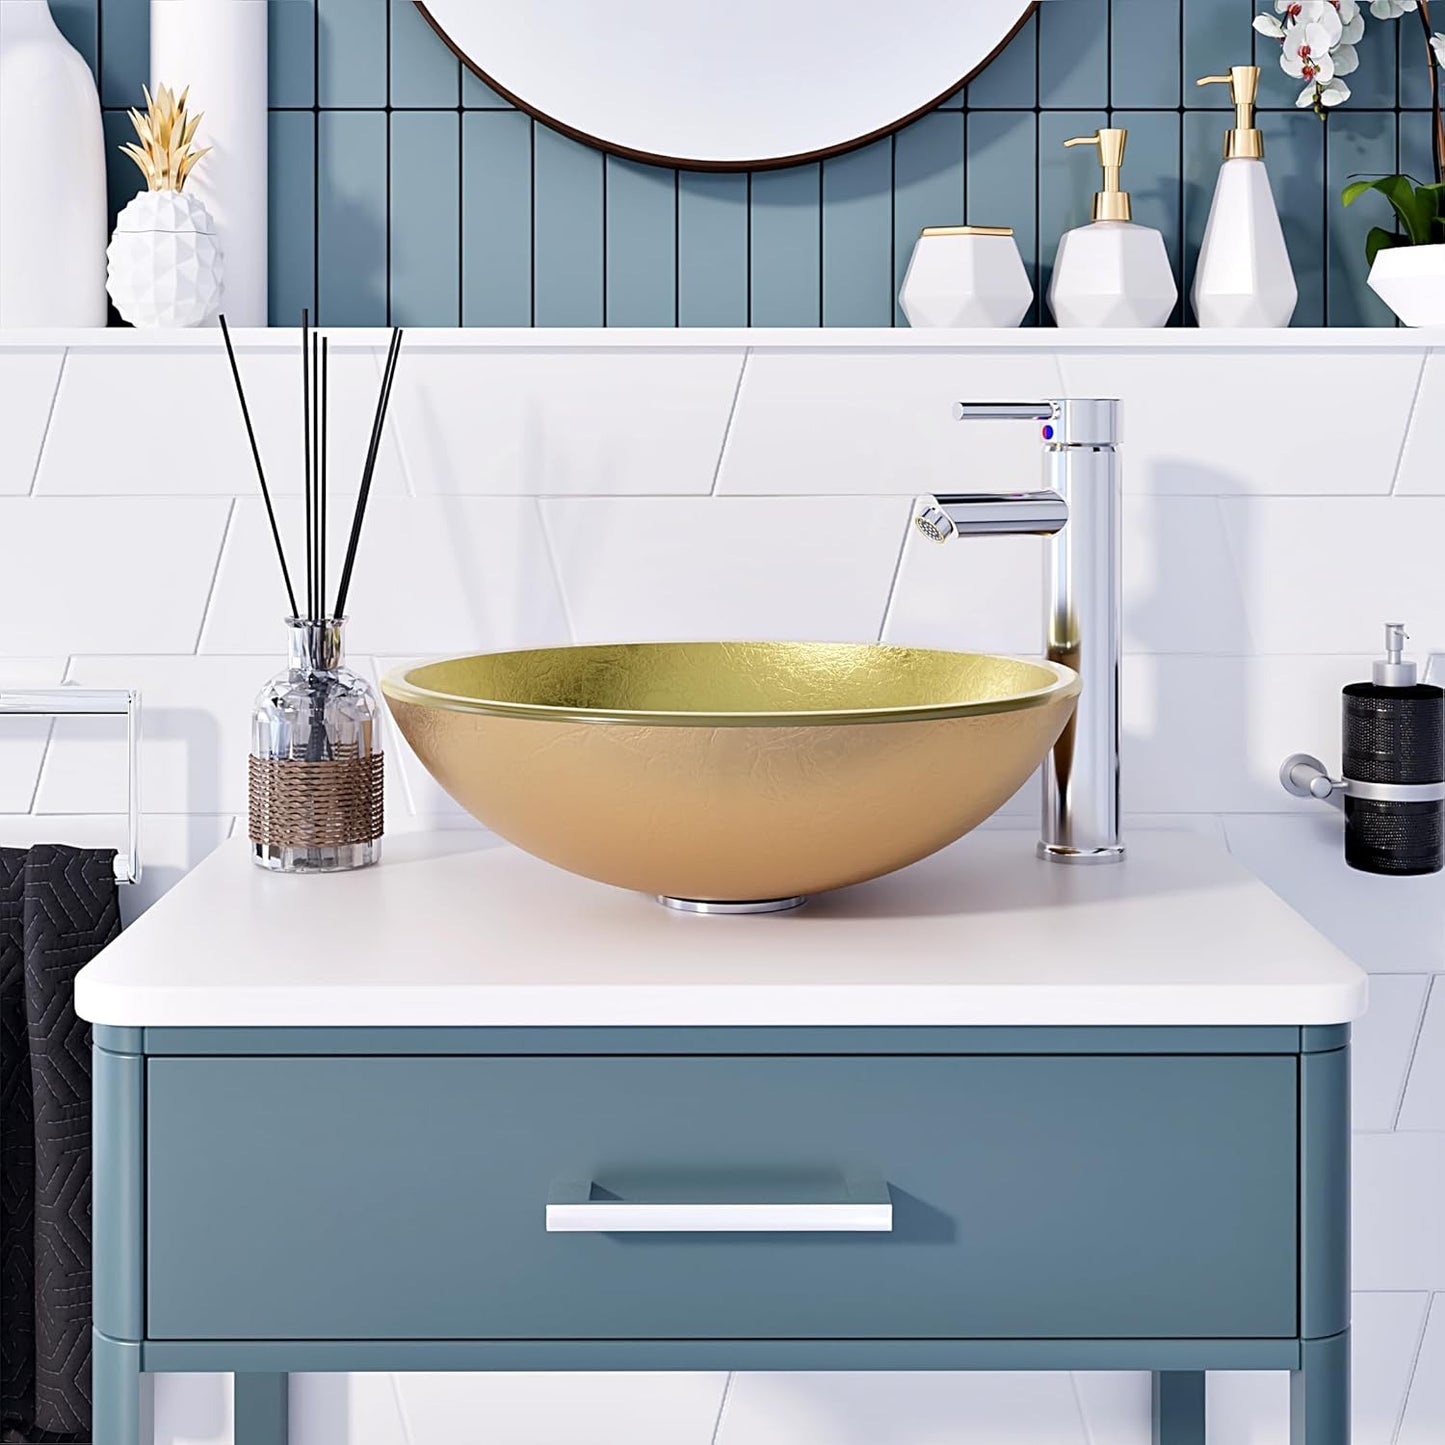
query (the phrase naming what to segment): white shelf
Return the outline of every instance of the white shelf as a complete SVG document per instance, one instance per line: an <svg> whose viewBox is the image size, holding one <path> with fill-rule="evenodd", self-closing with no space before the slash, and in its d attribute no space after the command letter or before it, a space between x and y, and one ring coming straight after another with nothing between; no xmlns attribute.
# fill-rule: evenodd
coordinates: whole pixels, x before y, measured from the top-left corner
<svg viewBox="0 0 1445 1445"><path fill-rule="evenodd" d="M878 328L513 328L509 329L417 328L405 332L408 351L684 350L823 351L994 351L1064 353L1125 351L1194 352L1282 351L1417 352L1445 349L1445 328L1416 330L1381 328L1303 328L1279 330L1120 329L921 330ZM59 350L119 352L219 350L223 342L217 329L146 331L119 329L0 330L0 353ZM245 351L296 350L300 336L296 327L233 330L236 347ZM325 328L337 349L384 349L390 333L380 328Z"/></svg>

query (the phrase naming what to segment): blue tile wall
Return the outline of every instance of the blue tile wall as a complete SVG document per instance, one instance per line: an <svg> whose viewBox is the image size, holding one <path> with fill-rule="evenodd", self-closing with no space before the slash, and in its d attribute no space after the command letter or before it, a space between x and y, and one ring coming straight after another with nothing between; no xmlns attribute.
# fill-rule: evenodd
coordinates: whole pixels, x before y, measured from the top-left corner
<svg viewBox="0 0 1445 1445"><path fill-rule="evenodd" d="M1338 191L1352 173L1429 166L1428 97L1416 26L1376 23L1366 41L1351 103L1324 124L1293 107L1294 85L1278 70L1273 44L1252 34L1253 0L1058 0L1044 5L1003 54L967 87L894 137L822 163L748 175L680 172L605 156L531 121L462 67L407 0L271 0L271 319L290 325L305 304L326 324L612 326L880 326L905 324L895 297L919 228L966 220L1014 226L1039 292L1046 288L1060 231L1085 219L1094 173L1085 156L1062 151L1061 140L1109 121L1132 129L1127 171L1138 219L1162 229L1187 297L1217 169L1227 101L1221 86L1197 90L1194 80L1253 54L1266 67L1262 127L1300 286L1297 324L1390 324L1389 314L1365 286L1361 239L1375 217L1339 207ZM114 152L148 69L148 0L51 0L58 23L100 76L115 210L133 194L139 176ZM1048 324L1040 303L1029 322ZM1173 319L1188 324L1187 302Z"/></svg>

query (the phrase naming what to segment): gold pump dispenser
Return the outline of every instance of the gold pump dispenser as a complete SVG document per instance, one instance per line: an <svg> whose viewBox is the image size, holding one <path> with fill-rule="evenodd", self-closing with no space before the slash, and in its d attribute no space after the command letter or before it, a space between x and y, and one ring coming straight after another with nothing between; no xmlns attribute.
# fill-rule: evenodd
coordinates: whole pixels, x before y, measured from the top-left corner
<svg viewBox="0 0 1445 1445"><path fill-rule="evenodd" d="M1202 77L1195 83L1200 87L1212 84L1225 84L1229 86L1231 100L1236 110L1235 126L1226 132L1223 154L1226 160L1241 159L1261 159L1264 154L1263 134L1255 125L1255 108L1261 73L1260 67L1252 65L1232 66L1227 74Z"/></svg>
<svg viewBox="0 0 1445 1445"><path fill-rule="evenodd" d="M1103 172L1103 188L1093 196L1092 221L1130 222L1132 218L1130 194L1120 188L1120 177L1128 136L1127 128L1101 128L1092 136L1072 138L1064 142L1065 148L1088 145L1097 147Z"/></svg>

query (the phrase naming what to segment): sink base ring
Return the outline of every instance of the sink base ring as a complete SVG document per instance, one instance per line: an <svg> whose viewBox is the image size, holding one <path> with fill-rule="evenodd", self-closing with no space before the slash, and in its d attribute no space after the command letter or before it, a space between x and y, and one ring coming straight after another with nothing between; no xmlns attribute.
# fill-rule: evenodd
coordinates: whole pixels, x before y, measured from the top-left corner
<svg viewBox="0 0 1445 1445"><path fill-rule="evenodd" d="M793 910L802 906L808 901L806 895L766 900L724 901L688 899L657 895L657 901L668 909L685 913L703 915L738 915L775 913Z"/></svg>

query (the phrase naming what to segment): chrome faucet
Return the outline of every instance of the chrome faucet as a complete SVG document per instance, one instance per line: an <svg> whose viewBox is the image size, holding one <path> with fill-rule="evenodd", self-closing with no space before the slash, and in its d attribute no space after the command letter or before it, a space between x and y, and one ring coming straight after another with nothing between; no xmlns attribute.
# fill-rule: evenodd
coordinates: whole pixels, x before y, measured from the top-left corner
<svg viewBox="0 0 1445 1445"><path fill-rule="evenodd" d="M1120 489L1117 449L1119 402L1105 398L1017 403L958 403L958 420L1026 420L1042 424L1044 485L1040 491L946 495L935 498L914 519L919 530L938 543L960 535L1036 534L1050 536L1045 596L1045 647L1050 659L1078 671L1082 686L1075 714L1044 765L1042 834L1038 856L1059 863L1115 862L1125 856L1120 834L1120 676L1121 638Z"/></svg>

